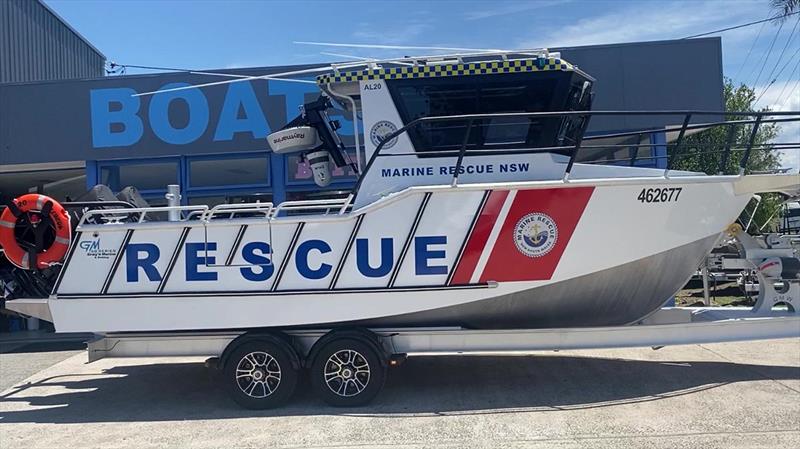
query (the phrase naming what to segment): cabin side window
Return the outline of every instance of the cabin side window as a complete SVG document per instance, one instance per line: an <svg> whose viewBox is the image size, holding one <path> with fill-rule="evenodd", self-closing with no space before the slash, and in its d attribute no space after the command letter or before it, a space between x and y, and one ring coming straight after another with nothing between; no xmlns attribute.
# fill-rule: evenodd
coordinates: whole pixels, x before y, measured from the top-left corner
<svg viewBox="0 0 800 449"><path fill-rule="evenodd" d="M575 101L570 95L572 74L565 72L527 74L506 74L398 80L390 81L389 87L404 123L408 123L420 117L523 112L537 112L556 111L574 107ZM497 150L553 146L563 129L562 118L527 118L497 117L496 118L475 120L466 143L469 150ZM464 142L468 121L463 119L420 124L408 131L417 152L434 157L438 152L459 150Z"/></svg>

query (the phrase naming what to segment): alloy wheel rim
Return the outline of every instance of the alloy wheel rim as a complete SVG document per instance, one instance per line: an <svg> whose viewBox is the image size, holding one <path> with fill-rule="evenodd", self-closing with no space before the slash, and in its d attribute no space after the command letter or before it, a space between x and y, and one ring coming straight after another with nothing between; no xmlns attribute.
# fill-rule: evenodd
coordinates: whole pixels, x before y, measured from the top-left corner
<svg viewBox="0 0 800 449"><path fill-rule="evenodd" d="M275 358L267 352L255 351L249 353L242 357L237 365L236 372L236 381L237 385L242 392L250 397L261 399L265 398L273 394L277 390L281 380L281 369L279 364Z"/></svg>
<svg viewBox="0 0 800 449"><path fill-rule="evenodd" d="M360 353L351 349L347 349L336 352L329 357L325 364L324 373L324 379L326 384L331 391L338 396L343 397L350 397L358 395L365 390L370 380L370 369L369 364L365 357Z"/></svg>

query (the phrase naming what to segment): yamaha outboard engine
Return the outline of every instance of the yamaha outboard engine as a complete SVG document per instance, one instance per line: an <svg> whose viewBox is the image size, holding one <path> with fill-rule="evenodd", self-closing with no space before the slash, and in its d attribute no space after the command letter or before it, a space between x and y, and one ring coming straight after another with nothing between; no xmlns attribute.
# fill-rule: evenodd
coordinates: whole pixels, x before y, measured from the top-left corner
<svg viewBox="0 0 800 449"><path fill-rule="evenodd" d="M328 117L327 109L331 107L331 100L327 96L321 95L317 100L303 105L299 116L289 122L280 130L268 136L269 145L275 153L283 154L299 152L308 160L316 184L322 187L329 185L331 181L330 164L331 160L338 167L350 166L357 173L357 166L345 162L345 148L336 131L340 126L339 122Z"/></svg>

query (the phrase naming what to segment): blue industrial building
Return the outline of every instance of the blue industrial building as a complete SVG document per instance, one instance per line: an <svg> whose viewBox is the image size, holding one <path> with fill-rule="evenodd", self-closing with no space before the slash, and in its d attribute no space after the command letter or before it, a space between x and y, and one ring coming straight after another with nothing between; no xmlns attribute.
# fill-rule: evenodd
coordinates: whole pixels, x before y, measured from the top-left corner
<svg viewBox="0 0 800 449"><path fill-rule="evenodd" d="M135 95L177 86L219 80L207 75L180 72L145 75L93 77L65 80L0 84L0 186L1 202L28 191L40 191L57 198L76 197L96 183L108 184L115 191L134 184L154 205L163 202L166 184L180 184L184 204L214 204L256 198L275 201L342 195L354 184L354 173L344 169L334 173L333 183L322 192L314 183L308 166L296 157L270 153L265 137L297 115L299 105L319 95L315 85L262 79L145 96ZM719 38L694 39L552 49L596 78L594 110L723 110L721 44ZM623 153L584 154L582 158L638 157L637 165L661 166L666 163L666 132L645 143L630 137L631 150ZM679 117L595 118L588 132L633 130L679 124ZM309 66L287 66L218 71L239 75L262 75L302 69ZM340 134L353 136L352 118L343 113L338 118L343 126Z"/></svg>

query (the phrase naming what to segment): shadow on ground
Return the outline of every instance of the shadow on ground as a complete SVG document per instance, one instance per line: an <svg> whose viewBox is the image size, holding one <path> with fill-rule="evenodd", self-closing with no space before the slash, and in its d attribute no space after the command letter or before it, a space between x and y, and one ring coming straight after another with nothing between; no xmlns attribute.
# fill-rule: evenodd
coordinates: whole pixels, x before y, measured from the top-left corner
<svg viewBox="0 0 800 449"><path fill-rule="evenodd" d="M428 416L434 414L478 414L596 408L628 403L652 401L689 394L731 383L767 379L781 380L800 379L800 367L751 365L721 362L665 362L558 356L478 357L413 357L403 365L390 371L384 390L372 404L366 407L346 409L329 407L313 396L307 380L302 380L291 403L277 410L255 411L241 409L228 398L216 374L200 364L173 364L122 366L106 370L103 376L70 374L46 379L38 383L20 385L2 397L0 401L30 403L35 409L0 412L0 424L21 422L66 423L191 420L202 419L222 419L255 416L339 415L362 416ZM36 395L38 391L50 386L61 386L67 389L65 393Z"/></svg>
<svg viewBox="0 0 800 449"><path fill-rule="evenodd" d="M42 341L44 342L26 343L0 343L0 353L5 354L33 353L46 352L85 350L86 348L86 343L82 341Z"/></svg>

